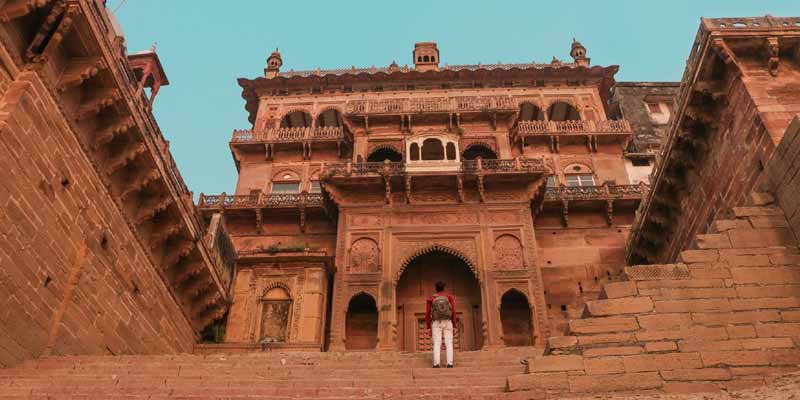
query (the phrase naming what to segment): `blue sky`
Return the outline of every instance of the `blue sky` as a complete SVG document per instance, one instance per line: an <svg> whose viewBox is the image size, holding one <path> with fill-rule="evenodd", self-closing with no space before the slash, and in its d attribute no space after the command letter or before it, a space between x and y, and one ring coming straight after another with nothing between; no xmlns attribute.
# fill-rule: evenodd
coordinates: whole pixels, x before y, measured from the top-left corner
<svg viewBox="0 0 800 400"><path fill-rule="evenodd" d="M168 0L126 0L116 12L127 38L129 52L147 49L155 42L171 85L160 89L154 111L190 190L207 193L234 192L237 174L228 145L233 129L250 128L236 77L253 78L262 75L267 55L278 46L284 62L282 70L294 69L339 68L354 66L385 66L395 60L401 65L410 64L414 41L437 41L443 64L548 61L554 56L569 61L570 40L575 37L585 45L594 65L620 65L617 81L646 81L679 80L701 16L712 17L765 15L786 16L800 15L800 3L794 1L722 0L537 1L380 1ZM122 0L108 0L109 7L115 10Z"/></svg>

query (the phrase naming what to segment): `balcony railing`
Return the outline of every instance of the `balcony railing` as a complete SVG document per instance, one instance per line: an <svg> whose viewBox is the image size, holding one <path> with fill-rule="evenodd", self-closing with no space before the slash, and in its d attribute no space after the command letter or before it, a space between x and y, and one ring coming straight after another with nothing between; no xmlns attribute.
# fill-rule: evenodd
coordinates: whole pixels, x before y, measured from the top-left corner
<svg viewBox="0 0 800 400"><path fill-rule="evenodd" d="M506 96L463 96L459 97L444 97L413 99L360 100L347 102L345 113L350 114L395 114L429 112L457 112L502 110L515 111L518 107L517 103L513 98Z"/></svg>
<svg viewBox="0 0 800 400"><path fill-rule="evenodd" d="M274 128L261 131L245 130L235 130L232 137L231 142L236 143L286 143L317 140L321 141L328 140L345 140L346 136L343 129L339 127L317 127L313 128Z"/></svg>
<svg viewBox="0 0 800 400"><path fill-rule="evenodd" d="M478 160L465 160L460 162L460 167L454 171L449 167L453 164L458 165L458 161L446 162L442 164L442 172L451 172L473 174L517 173L524 172L546 173L546 168L543 159L522 159L518 158L501 160L494 159ZM402 175L410 172L415 163L395 162L365 162L361 163L342 163L324 164L321 176L326 177L390 176ZM414 172L436 172L436 167L428 164L424 170Z"/></svg>
<svg viewBox="0 0 800 400"><path fill-rule="evenodd" d="M323 198L321 193L287 193L271 194L249 195L228 195L224 193L220 195L207 195L201 194L198 203L198 208L205 209L224 209L247 208L292 208L301 206L310 207L322 207L323 203Z"/></svg>
<svg viewBox="0 0 800 400"><path fill-rule="evenodd" d="M562 185L559 187L548 187L545 192L545 200L550 201L573 200L610 200L641 199L649 192L650 186L644 183L632 185L615 185L609 184L598 186L570 186Z"/></svg>
<svg viewBox="0 0 800 400"><path fill-rule="evenodd" d="M589 121L579 120L572 120L570 121L520 121L517 126L516 130L519 135L530 135L567 134L585 134L608 133L633 133L629 121L623 120Z"/></svg>

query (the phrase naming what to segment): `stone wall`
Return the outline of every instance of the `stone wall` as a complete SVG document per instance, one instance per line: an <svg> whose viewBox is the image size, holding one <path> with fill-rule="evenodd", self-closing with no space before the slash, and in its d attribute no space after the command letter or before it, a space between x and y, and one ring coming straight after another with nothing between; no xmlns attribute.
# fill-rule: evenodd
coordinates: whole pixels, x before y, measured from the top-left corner
<svg viewBox="0 0 800 400"><path fill-rule="evenodd" d="M7 366L45 354L146 354L191 351L194 341L192 326L168 290L125 217L120 211L38 76L33 73L25 73L13 83L6 74L0 74L4 86L10 87L3 93L0 119L0 288L0 366Z"/></svg>
<svg viewBox="0 0 800 400"><path fill-rule="evenodd" d="M797 369L800 359L800 256L795 235L788 229L782 208L774 206L771 194L755 194L750 197L750 206L733 208L734 218L714 221L711 233L696 236L696 249L682 251L680 263L626 267L625 281L605 284L600 300L588 301L582 318L569 321L569 336L549 338L546 355L529 359L527 374L510 377L508 383L510 391L526 392L534 398L565 393L596 392L633 392L650 391L674 393L732 390L769 383L771 375Z"/></svg>
<svg viewBox="0 0 800 400"><path fill-rule="evenodd" d="M765 184L773 191L778 202L784 211L790 227L796 235L800 235L800 172L800 125L800 117L795 117L785 132L781 141L777 147L774 156L770 161L767 167L765 177Z"/></svg>

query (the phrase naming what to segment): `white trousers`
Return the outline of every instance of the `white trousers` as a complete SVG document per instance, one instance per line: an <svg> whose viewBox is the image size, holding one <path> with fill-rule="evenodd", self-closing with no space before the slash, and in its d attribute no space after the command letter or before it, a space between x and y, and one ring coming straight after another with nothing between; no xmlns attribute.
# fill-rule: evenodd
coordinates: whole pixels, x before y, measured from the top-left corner
<svg viewBox="0 0 800 400"><path fill-rule="evenodd" d="M441 351L442 335L444 336L446 351L446 358L448 366L453 364L453 325L451 320L442 320L440 321L432 321L431 327L432 329L432 338L433 344L432 348L433 354L433 365L440 365L440 355Z"/></svg>

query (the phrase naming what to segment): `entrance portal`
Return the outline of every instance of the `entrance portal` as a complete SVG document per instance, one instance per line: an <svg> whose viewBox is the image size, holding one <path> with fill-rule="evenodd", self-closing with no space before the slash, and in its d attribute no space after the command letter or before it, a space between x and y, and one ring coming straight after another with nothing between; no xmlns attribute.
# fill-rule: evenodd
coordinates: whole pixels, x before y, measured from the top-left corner
<svg viewBox="0 0 800 400"><path fill-rule="evenodd" d="M506 346L530 346L533 342L532 336L531 315L531 311L526 296L522 293L513 289L507 292L502 296L501 301L500 315L503 333L503 339Z"/></svg>
<svg viewBox="0 0 800 400"><path fill-rule="evenodd" d="M345 345L345 349L355 349L360 350L375 349L377 342L378 312L375 301L371 296L365 293L360 293L352 298L349 304L346 316L345 327L346 340Z"/></svg>
<svg viewBox="0 0 800 400"><path fill-rule="evenodd" d="M457 257L437 250L419 256L409 263L397 284L397 332L399 349L406 351L431 351L431 336L425 322L426 299L435 293L434 283L440 280L446 283L446 290L455 297L458 324L454 333L454 349L459 350L476 350L482 347L481 320L481 293L478 281L466 263Z"/></svg>

